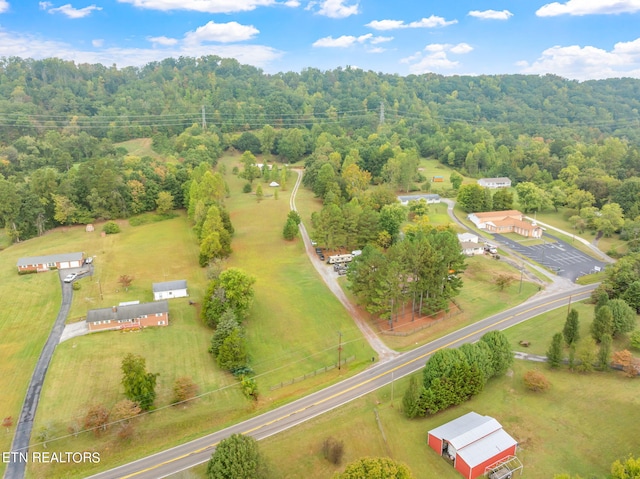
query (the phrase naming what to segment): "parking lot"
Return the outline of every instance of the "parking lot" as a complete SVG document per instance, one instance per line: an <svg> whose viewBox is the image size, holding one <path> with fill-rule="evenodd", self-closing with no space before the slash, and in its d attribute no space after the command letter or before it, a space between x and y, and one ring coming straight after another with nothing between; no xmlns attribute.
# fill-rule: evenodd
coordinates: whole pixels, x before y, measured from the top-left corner
<svg viewBox="0 0 640 479"><path fill-rule="evenodd" d="M495 241L544 266L553 271L560 276L574 281L581 276L599 271L605 267L606 263L595 259L566 242L545 233L542 239L545 243L527 246L526 240L522 242L518 242L501 235L495 235Z"/></svg>

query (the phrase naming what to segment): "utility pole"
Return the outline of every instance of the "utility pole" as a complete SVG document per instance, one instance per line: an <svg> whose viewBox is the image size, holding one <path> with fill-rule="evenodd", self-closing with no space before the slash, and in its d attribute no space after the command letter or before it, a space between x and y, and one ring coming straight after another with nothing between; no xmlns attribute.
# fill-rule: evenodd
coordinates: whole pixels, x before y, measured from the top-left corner
<svg viewBox="0 0 640 479"><path fill-rule="evenodd" d="M202 128L203 130L206 129L206 120L205 107L206 106L202 105Z"/></svg>
<svg viewBox="0 0 640 479"><path fill-rule="evenodd" d="M384 104L381 100L380 105L380 112L379 125L383 125L385 121Z"/></svg>
<svg viewBox="0 0 640 479"><path fill-rule="evenodd" d="M567 314L568 316L571 311L571 307L572 295L570 295L569 300Z"/></svg>
<svg viewBox="0 0 640 479"><path fill-rule="evenodd" d="M342 344L341 342L342 334L339 330L338 333L339 337L338 356L338 368L340 371L341 367L341 360Z"/></svg>
<svg viewBox="0 0 640 479"><path fill-rule="evenodd" d="M520 277L519 292L520 294L522 290L523 278L523 266L521 266L520 271Z"/></svg>

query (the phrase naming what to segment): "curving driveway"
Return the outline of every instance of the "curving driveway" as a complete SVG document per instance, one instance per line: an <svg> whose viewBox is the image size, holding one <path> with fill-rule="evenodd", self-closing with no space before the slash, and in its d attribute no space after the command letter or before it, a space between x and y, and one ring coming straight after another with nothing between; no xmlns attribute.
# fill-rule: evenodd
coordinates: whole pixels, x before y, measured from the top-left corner
<svg viewBox="0 0 640 479"><path fill-rule="evenodd" d="M42 387L51 359L65 327L65 322L69 312L73 295L72 283L64 283L62 278L71 272L85 272L78 275L76 280L86 275L90 271L75 268L58 271L62 292L62 302L55 322L36 365L31 378L20 415L17 423L16 430L11 447L12 457L17 459L8 462L4 475L4 479L21 479L25 476L26 463L20 459L19 453L24 453L28 452L31 434Z"/></svg>

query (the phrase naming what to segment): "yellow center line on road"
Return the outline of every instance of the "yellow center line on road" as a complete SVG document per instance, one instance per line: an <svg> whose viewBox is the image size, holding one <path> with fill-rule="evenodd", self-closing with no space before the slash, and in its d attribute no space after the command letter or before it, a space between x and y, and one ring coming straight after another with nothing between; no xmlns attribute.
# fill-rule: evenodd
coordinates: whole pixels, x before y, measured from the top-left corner
<svg viewBox="0 0 640 479"><path fill-rule="evenodd" d="M412 359L404 362L394 368L367 379L344 390L322 399L314 403L272 420L242 432L242 434L246 435L271 425L289 418L294 415L303 412L308 409L322 404L352 391L383 377L417 361L421 360L431 355L440 350L447 348L468 338L482 332L499 325L516 317L567 299L570 296L576 296L573 301L580 301L579 297L585 294L590 294L590 291L581 293L571 294L522 311L490 324ZM172 459L167 460L136 472L121 477L121 479L128 479L180 460L193 455L201 453L218 445L220 442L216 442Z"/></svg>

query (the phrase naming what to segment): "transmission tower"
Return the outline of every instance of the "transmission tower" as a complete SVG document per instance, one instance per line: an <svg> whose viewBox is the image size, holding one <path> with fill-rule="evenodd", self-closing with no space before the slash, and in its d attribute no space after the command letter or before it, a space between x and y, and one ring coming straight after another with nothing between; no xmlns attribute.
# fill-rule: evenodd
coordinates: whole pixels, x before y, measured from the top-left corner
<svg viewBox="0 0 640 479"><path fill-rule="evenodd" d="M206 106L202 105L202 126L203 130L206 129L206 120L205 107Z"/></svg>
<svg viewBox="0 0 640 479"><path fill-rule="evenodd" d="M385 121L384 104L381 100L380 105L380 112L379 125L383 125Z"/></svg>

